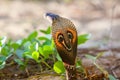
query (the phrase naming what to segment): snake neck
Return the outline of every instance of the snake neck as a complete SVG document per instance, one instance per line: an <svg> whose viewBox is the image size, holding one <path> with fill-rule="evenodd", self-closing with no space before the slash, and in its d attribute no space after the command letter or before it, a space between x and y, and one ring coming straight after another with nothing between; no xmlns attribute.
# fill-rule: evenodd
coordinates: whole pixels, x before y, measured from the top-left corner
<svg viewBox="0 0 120 80"><path fill-rule="evenodd" d="M76 67L75 65L71 65L67 64L64 63L64 64L66 71L66 76L67 80L77 80Z"/></svg>

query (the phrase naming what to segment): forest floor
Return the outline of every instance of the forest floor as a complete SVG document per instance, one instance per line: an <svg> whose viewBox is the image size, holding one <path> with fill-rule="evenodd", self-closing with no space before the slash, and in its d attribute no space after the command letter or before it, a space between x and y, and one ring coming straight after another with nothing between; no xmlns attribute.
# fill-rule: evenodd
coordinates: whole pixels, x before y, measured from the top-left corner
<svg viewBox="0 0 120 80"><path fill-rule="evenodd" d="M104 56L100 58L100 61L108 70L110 72L116 77L120 79L120 32L119 34L120 28L120 1L118 0L105 0L107 1L99 0L75 0L66 1L68 0L63 1L59 0L40 0L36 1L28 0L4 0L0 1L0 36L7 36L8 38L12 38L13 40L17 40L21 38L25 38L27 36L32 32L35 30L39 31L41 29L45 29L52 24L43 16L46 12L52 12L60 15L69 19L73 21L76 26L78 33L79 34L90 33L92 36L90 40L84 44L79 46L78 49L78 57L85 59L82 56L86 53L90 54L95 55L100 52L104 52ZM29 77L27 76L37 74L38 70L37 70L36 66L38 65L29 67L28 70L26 70L22 71L17 69L16 65L11 66L11 69L8 67L5 68L5 70L0 71L4 73L3 75L4 77L8 76L13 77L17 77L18 79L18 75L23 79ZM59 77L55 77L51 78L51 76L47 75L45 77L41 76L41 80L47 80L48 76L52 80L58 80ZM33 69L35 70L31 70L31 68ZM38 34L41 35L43 34Z"/></svg>

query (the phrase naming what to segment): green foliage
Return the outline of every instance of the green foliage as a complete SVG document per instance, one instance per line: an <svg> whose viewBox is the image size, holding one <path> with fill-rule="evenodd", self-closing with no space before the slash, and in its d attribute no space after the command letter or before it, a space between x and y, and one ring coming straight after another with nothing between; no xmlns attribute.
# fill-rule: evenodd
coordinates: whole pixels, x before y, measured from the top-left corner
<svg viewBox="0 0 120 80"><path fill-rule="evenodd" d="M6 58L3 56L1 56L0 59L0 69L4 68L5 66L5 65L6 61L5 63Z"/></svg>
<svg viewBox="0 0 120 80"><path fill-rule="evenodd" d="M40 33L41 31L44 35L45 33L45 36L42 36L38 37L38 32L36 31L33 32L25 38L20 40L15 41L9 40L7 42L7 38L5 37L1 37L0 40L0 69L4 68L6 64L6 60L13 55L17 56L12 60L15 61L19 66L26 67L27 63L28 63L29 59L33 59L34 60L38 63L40 64L41 62L45 64L47 67L48 65L45 61L45 60L50 58L50 55L53 55L55 49L54 44L52 40L51 35L50 33L51 29L49 26L47 30L40 30Z"/></svg>
<svg viewBox="0 0 120 80"><path fill-rule="evenodd" d="M117 80L114 76L110 75L109 74L109 79L112 80Z"/></svg>
<svg viewBox="0 0 120 80"><path fill-rule="evenodd" d="M85 42L91 38L91 35L89 34L82 34L84 35L79 35L78 38L78 45L85 43Z"/></svg>
<svg viewBox="0 0 120 80"><path fill-rule="evenodd" d="M20 59L14 59L15 62L19 65L21 69L25 69L26 63L27 62L25 62Z"/></svg>
<svg viewBox="0 0 120 80"><path fill-rule="evenodd" d="M3 69L5 67L6 61L12 54L10 53L14 50L10 47L11 41L8 41L8 43L6 43L6 39L8 38L4 37L1 37L0 40L0 69Z"/></svg>
<svg viewBox="0 0 120 80"><path fill-rule="evenodd" d="M54 71L58 73L59 74L66 72L65 71L65 69L63 65L62 61L57 61L56 63L55 61L54 68L53 66Z"/></svg>
<svg viewBox="0 0 120 80"><path fill-rule="evenodd" d="M35 51L32 53L32 57L35 61L36 59L36 62L39 62L39 52Z"/></svg>
<svg viewBox="0 0 120 80"><path fill-rule="evenodd" d="M50 34L51 32L51 28L49 26L47 30L41 30L39 31L45 34Z"/></svg>

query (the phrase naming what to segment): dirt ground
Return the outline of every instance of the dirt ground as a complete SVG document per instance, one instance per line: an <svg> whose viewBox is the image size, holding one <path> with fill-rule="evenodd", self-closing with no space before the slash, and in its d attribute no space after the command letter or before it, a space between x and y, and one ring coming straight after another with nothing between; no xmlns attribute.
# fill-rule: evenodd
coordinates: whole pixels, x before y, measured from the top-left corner
<svg viewBox="0 0 120 80"><path fill-rule="evenodd" d="M107 57L109 58L103 58L101 59L103 63L103 64L110 65L118 65L120 58L120 33L119 34L120 28L120 1L118 0L62 0L64 1L60 0L0 0L0 36L6 36L15 40L28 36L32 31L41 29L45 29L51 24L44 16L44 15L46 12L50 12L58 14L69 19L73 21L76 26L78 33L78 34L89 33L93 36L92 37L88 42L84 44L79 46L79 48L96 48L102 50L102 49L105 50L107 49L109 51L106 51L104 57L108 56ZM93 52L90 54L94 54L96 50L89 50ZM120 72L120 70L117 70L117 77ZM111 51L110 48L115 49ZM111 58L112 55L112 60ZM120 63L119 66L120 68ZM46 79L41 79L44 80Z"/></svg>

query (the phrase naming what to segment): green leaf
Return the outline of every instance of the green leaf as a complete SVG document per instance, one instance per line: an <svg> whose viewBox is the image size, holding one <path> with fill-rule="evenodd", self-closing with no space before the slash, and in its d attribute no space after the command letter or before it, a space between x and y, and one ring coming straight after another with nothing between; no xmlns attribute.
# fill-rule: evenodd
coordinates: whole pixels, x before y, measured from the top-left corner
<svg viewBox="0 0 120 80"><path fill-rule="evenodd" d="M112 80L117 80L114 76L110 75L109 74L109 79Z"/></svg>
<svg viewBox="0 0 120 80"><path fill-rule="evenodd" d="M95 57L91 55L87 55L89 54L85 55L88 59L90 59L94 61L96 60L96 57Z"/></svg>
<svg viewBox="0 0 120 80"><path fill-rule="evenodd" d="M53 68L56 73L61 74L65 72L65 67L64 69L63 62L62 61L59 61L55 62L55 63Z"/></svg>
<svg viewBox="0 0 120 80"><path fill-rule="evenodd" d="M42 45L51 45L52 41L52 36L49 34L48 34L44 37L44 41ZM42 38L43 40L43 37Z"/></svg>
<svg viewBox="0 0 120 80"><path fill-rule="evenodd" d="M28 36L28 40L30 40L30 41L36 38L38 34L38 33L39 32L35 31Z"/></svg>
<svg viewBox="0 0 120 80"><path fill-rule="evenodd" d="M2 48L1 53L2 55L7 56L8 56L8 55L10 51L10 49L6 46Z"/></svg>
<svg viewBox="0 0 120 80"><path fill-rule="evenodd" d="M42 47L39 47L39 51L42 56L44 56L44 57L46 60L49 56L49 54L44 52Z"/></svg>
<svg viewBox="0 0 120 80"><path fill-rule="evenodd" d="M37 61L38 61L39 57L39 53L36 51L35 50L32 54L32 58Z"/></svg>
<svg viewBox="0 0 120 80"><path fill-rule="evenodd" d="M47 45L44 45L43 48L43 52L49 54L53 53L53 48L52 50L51 46Z"/></svg>
<svg viewBox="0 0 120 80"><path fill-rule="evenodd" d="M13 41L9 39L7 43L6 41L6 45L9 47L11 47L11 45L13 42Z"/></svg>
<svg viewBox="0 0 120 80"><path fill-rule="evenodd" d="M101 58L99 57L103 56L104 53L102 52L98 54L97 53L96 59Z"/></svg>
<svg viewBox="0 0 120 80"><path fill-rule="evenodd" d="M3 69L5 66L6 62L5 61L0 64L0 69Z"/></svg>
<svg viewBox="0 0 120 80"><path fill-rule="evenodd" d="M30 41L26 41L23 45L24 49L29 49L29 47L31 44L31 42Z"/></svg>
<svg viewBox="0 0 120 80"><path fill-rule="evenodd" d="M41 30L39 31L45 34L50 34L51 32L51 28L49 27L48 26L47 30Z"/></svg>
<svg viewBox="0 0 120 80"><path fill-rule="evenodd" d="M2 42L0 40L0 48L2 46Z"/></svg>
<svg viewBox="0 0 120 80"><path fill-rule="evenodd" d="M48 45L44 45L43 47L39 47L39 50L40 54L46 58L48 58L50 54L53 54L54 52L53 48L52 47Z"/></svg>
<svg viewBox="0 0 120 80"><path fill-rule="evenodd" d="M22 41L21 46L22 46L27 42L29 41L30 42L28 39L22 39ZM19 42L18 41L18 43L19 43Z"/></svg>
<svg viewBox="0 0 120 80"><path fill-rule="evenodd" d="M18 43L13 43L12 42L11 47L15 49L14 50L18 49L19 45Z"/></svg>
<svg viewBox="0 0 120 80"><path fill-rule="evenodd" d="M45 41L49 40L47 37L42 36L37 39L42 40L47 40Z"/></svg>
<svg viewBox="0 0 120 80"><path fill-rule="evenodd" d="M29 46L29 49L31 52L36 51L38 51L38 47L39 47L38 43L34 42Z"/></svg>
<svg viewBox="0 0 120 80"><path fill-rule="evenodd" d="M6 57L4 56L0 56L0 66L6 59Z"/></svg>
<svg viewBox="0 0 120 80"><path fill-rule="evenodd" d="M5 66L6 62L4 61L6 61L6 57L5 56L1 56L0 59L0 69L3 69Z"/></svg>
<svg viewBox="0 0 120 80"><path fill-rule="evenodd" d="M16 53L17 57L22 58L23 58L23 56L24 50L18 49L17 48Z"/></svg>
<svg viewBox="0 0 120 80"><path fill-rule="evenodd" d="M19 65L25 66L23 65L25 65L23 61L19 59L14 59L15 62Z"/></svg>
<svg viewBox="0 0 120 80"><path fill-rule="evenodd" d="M28 51L23 53L23 57L32 59L32 55L31 52Z"/></svg>
<svg viewBox="0 0 120 80"><path fill-rule="evenodd" d="M56 57L58 61L62 61L62 60L59 54L57 53L56 52Z"/></svg>
<svg viewBox="0 0 120 80"><path fill-rule="evenodd" d="M76 67L78 67L82 66L82 61L80 60L76 62Z"/></svg>
<svg viewBox="0 0 120 80"><path fill-rule="evenodd" d="M51 45L51 41L45 41L45 43L44 41L42 45L44 46L45 45Z"/></svg>
<svg viewBox="0 0 120 80"><path fill-rule="evenodd" d="M53 40L52 38L52 40L51 47L54 48L55 48L55 44Z"/></svg>
<svg viewBox="0 0 120 80"><path fill-rule="evenodd" d="M89 34L82 34L84 35L79 35L78 38L78 45L81 44L85 43L86 41L90 39L91 35Z"/></svg>
<svg viewBox="0 0 120 80"><path fill-rule="evenodd" d="M37 42L35 45L35 50L38 51L39 45Z"/></svg>

